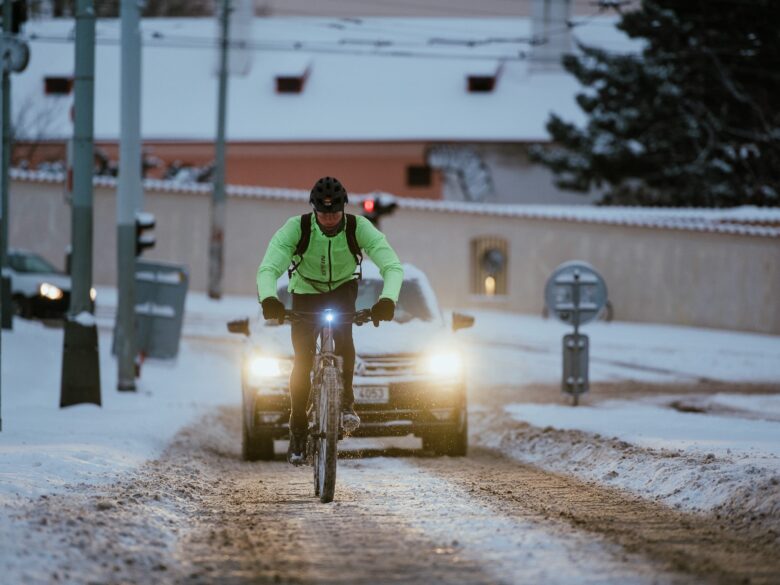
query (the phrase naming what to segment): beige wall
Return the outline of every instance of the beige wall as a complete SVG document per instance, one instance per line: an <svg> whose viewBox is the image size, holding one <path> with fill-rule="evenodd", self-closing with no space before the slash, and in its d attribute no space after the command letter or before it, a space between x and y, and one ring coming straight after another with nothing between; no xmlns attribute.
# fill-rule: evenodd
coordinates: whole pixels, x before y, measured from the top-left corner
<svg viewBox="0 0 780 585"><path fill-rule="evenodd" d="M383 229L403 260L415 264L428 274L444 306L457 307L492 307L539 314L543 306L543 287L548 276L559 263L575 258L591 262L606 279L616 319L727 328L780 334L780 239L585 223L524 219L485 215L402 209L384 221ZM306 202L230 197L227 208L225 293L253 294L255 272L269 238L287 217L307 211ZM157 215L157 246L145 256L185 264L190 268L192 289L206 289L209 212L209 194L147 192L145 209ZM60 265L70 232L70 210L63 202L61 185L14 181L10 206L10 246L34 249ZM509 241L509 294L503 299L475 298L470 291L470 240L482 236L501 236ZM116 283L114 189L97 188L95 194L95 283L109 285Z"/></svg>

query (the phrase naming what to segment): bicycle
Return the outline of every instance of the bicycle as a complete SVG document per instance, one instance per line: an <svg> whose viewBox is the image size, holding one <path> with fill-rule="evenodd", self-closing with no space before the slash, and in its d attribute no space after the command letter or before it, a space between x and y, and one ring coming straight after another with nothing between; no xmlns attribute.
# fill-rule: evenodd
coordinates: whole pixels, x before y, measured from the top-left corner
<svg viewBox="0 0 780 585"><path fill-rule="evenodd" d="M313 367L313 378L307 406L308 432L306 449L307 459L313 463L315 496L319 496L321 503L329 503L334 499L338 452L338 440L342 438L341 421L341 395L343 387L342 375L343 367L342 358L336 355L332 328L339 318L350 318L353 324L361 325L371 321L371 310L367 309L351 313L337 313L329 308L321 312L312 313L289 310L285 311L285 321L290 322L309 319L321 326L319 347L315 355Z"/></svg>

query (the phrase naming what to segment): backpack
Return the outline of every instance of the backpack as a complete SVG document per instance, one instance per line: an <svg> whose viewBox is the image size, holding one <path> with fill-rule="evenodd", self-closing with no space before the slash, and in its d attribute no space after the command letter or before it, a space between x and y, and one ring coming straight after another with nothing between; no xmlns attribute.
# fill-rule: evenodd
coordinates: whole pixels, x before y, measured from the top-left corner
<svg viewBox="0 0 780 585"><path fill-rule="evenodd" d="M291 265L288 269L288 275L291 279L293 273L297 270L303 259L303 255L307 249L309 245L311 237L311 229L312 213L307 213L300 216L301 226L301 236L298 242L293 255L299 257L298 263L293 260ZM356 216L345 213L346 223L345 230L349 249L355 258L357 266L355 274L359 280L362 279L362 263L363 257L361 249L358 243L356 234L357 222Z"/></svg>

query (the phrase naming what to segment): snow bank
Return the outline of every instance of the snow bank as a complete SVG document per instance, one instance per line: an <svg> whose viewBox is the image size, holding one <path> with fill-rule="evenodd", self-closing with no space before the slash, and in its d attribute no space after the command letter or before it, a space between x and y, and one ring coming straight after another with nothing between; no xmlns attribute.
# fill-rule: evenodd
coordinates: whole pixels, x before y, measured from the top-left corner
<svg viewBox="0 0 780 585"><path fill-rule="evenodd" d="M609 401L596 406L574 408L558 405L517 404L506 407L506 411L515 422L495 433L488 431L484 438L492 446L501 448L520 460L557 472L567 473L660 500L669 505L691 511L717 513L744 518L776 528L780 527L780 422L678 412L657 405L622 401ZM776 405L778 396L759 396L740 396L739 404L770 402Z"/></svg>
<svg viewBox="0 0 780 585"><path fill-rule="evenodd" d="M3 331L2 360L3 431L0 437L0 504L16 497L30 497L57 491L66 484L111 481L118 474L159 455L177 431L200 414L219 404L239 402L240 386L237 352L222 344L213 347L203 342L182 340L180 356L174 361L146 360L136 393L118 393L116 363L111 354L111 332L102 327L99 342L102 395L103 406L82 405L59 409L63 338L63 330L47 328L37 322L15 319L13 332Z"/></svg>

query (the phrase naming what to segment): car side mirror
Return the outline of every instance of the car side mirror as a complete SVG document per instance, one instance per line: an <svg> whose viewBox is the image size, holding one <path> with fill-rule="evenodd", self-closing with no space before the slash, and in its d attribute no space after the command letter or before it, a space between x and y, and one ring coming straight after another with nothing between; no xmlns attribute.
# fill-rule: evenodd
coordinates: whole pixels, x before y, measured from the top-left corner
<svg viewBox="0 0 780 585"><path fill-rule="evenodd" d="M470 315L453 312L452 319L452 328L453 332L463 329L469 328L473 326L475 321L474 317Z"/></svg>
<svg viewBox="0 0 780 585"><path fill-rule="evenodd" d="M247 318L229 321L227 324L227 328L229 332L233 333L242 334L248 336L250 335L249 326L249 319Z"/></svg>

